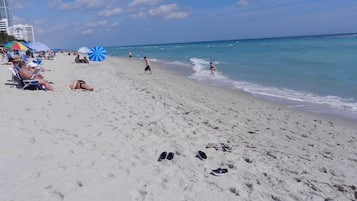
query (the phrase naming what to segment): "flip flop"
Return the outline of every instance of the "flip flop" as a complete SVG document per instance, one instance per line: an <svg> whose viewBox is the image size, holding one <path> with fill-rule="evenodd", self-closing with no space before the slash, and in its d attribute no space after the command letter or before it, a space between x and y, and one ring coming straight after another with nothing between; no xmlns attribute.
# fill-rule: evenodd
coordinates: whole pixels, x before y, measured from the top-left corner
<svg viewBox="0 0 357 201"><path fill-rule="evenodd" d="M162 152L159 157L158 161L161 161L166 159L167 153L168 152Z"/></svg>
<svg viewBox="0 0 357 201"><path fill-rule="evenodd" d="M172 160L174 157L174 153L170 152L169 152L167 156L168 161L169 160Z"/></svg>
<svg viewBox="0 0 357 201"><path fill-rule="evenodd" d="M232 150L232 146L231 148L228 144L222 143L221 142L221 147L223 152L231 152Z"/></svg>
<svg viewBox="0 0 357 201"><path fill-rule="evenodd" d="M207 159L207 155L202 151L198 151L197 156L199 159L203 160Z"/></svg>
<svg viewBox="0 0 357 201"><path fill-rule="evenodd" d="M221 168L217 168L219 169L212 170L210 174L214 175L215 176L221 176L229 171L227 170L229 169L222 168L224 169Z"/></svg>

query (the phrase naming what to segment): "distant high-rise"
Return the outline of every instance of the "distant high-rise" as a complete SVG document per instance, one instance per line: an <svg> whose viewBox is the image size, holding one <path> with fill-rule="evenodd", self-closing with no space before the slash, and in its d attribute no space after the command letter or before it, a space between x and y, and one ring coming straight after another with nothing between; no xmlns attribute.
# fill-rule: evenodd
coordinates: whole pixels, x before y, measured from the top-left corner
<svg viewBox="0 0 357 201"><path fill-rule="evenodd" d="M21 24L17 24L13 26L8 28L8 30L9 34L14 36L16 40L24 40L28 42L33 42L35 41L33 28L31 25L25 24L26 25Z"/></svg>
<svg viewBox="0 0 357 201"><path fill-rule="evenodd" d="M15 39L20 40L22 40L34 42L35 40L33 28L31 25L24 24L26 25L20 24L14 25L13 22L13 17L11 4L11 0L0 0L0 32L4 32L15 37Z"/></svg>
<svg viewBox="0 0 357 201"><path fill-rule="evenodd" d="M7 20L7 26L9 27L13 26L13 19L12 10L10 2L12 2L9 0L0 0L0 20Z"/></svg>

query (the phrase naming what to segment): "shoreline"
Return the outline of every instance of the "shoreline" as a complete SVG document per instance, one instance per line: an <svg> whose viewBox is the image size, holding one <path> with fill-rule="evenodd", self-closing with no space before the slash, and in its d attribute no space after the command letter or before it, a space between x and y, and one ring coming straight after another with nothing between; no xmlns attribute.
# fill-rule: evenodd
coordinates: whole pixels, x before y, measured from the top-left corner
<svg viewBox="0 0 357 201"><path fill-rule="evenodd" d="M330 118L334 120L345 121L353 125L357 120L357 115L355 112L337 108L333 108L330 106L322 105L311 103L288 100L280 98L276 98L268 97L261 95L251 93L235 87L230 84L226 84L218 83L214 80L198 80L194 78L191 78L191 76L195 71L188 67L187 68L188 64L177 64L173 62L167 61L154 61L152 62L164 69L175 72L177 72L181 75L189 79L191 79L204 84L209 84L212 86L220 87L220 88L233 90L233 92L244 93L250 96L282 106L292 110L296 110L301 112L305 112L312 115L319 116L323 118ZM125 59L125 57L113 56L118 58ZM133 58L140 61L140 58Z"/></svg>
<svg viewBox="0 0 357 201"><path fill-rule="evenodd" d="M356 199L357 163L356 157L357 143L357 126L344 121L294 110L255 97L245 93L206 84L186 77L177 72L166 69L152 62L153 75L144 75L144 61L110 56L100 63L74 64L74 57L59 54L53 61L44 61L43 66L52 71L44 73L45 78L53 82L55 91L51 92L20 90L3 84L0 88L1 94L0 151L0 200L36 200L40 201L63 200L105 200L112 201L120 199L137 201L144 200L166 201L199 200L255 200L260 201L273 200L316 200L333 199L341 201ZM68 90L67 86L74 79L82 79L95 88L93 92ZM210 143L218 144L225 143L233 149L229 152L205 147ZM174 159L158 162L159 154L165 151L175 153ZM11 74L2 64L0 77L4 84ZM229 172L221 176L214 176L209 173L216 168L226 168ZM195 157L199 149L207 154L207 159L201 160Z"/></svg>

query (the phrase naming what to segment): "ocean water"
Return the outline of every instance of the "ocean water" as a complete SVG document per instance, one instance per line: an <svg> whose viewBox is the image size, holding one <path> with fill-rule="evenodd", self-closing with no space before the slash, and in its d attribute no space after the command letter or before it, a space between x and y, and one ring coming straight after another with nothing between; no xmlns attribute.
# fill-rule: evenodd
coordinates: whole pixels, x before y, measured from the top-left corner
<svg viewBox="0 0 357 201"><path fill-rule="evenodd" d="M130 46L107 47L108 55L126 57L130 51L134 56L141 59L145 55L151 60L159 63L165 68L180 71L189 77L209 84L218 85L244 91L258 97L267 99L284 104L289 107L325 114L339 116L357 121L357 34L333 35L258 39L219 41L186 43ZM209 62L213 62L217 69L216 78L210 79Z"/></svg>

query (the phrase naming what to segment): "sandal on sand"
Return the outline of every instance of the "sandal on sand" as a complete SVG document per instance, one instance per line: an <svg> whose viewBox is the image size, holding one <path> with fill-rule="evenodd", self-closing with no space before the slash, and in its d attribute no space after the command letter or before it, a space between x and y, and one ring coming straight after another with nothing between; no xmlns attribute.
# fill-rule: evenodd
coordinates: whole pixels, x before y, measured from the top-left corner
<svg viewBox="0 0 357 201"><path fill-rule="evenodd" d="M221 168L217 168L219 169L212 170L210 174L214 175L215 176L221 176L229 171L227 170L229 169L222 168L224 169Z"/></svg>
<svg viewBox="0 0 357 201"><path fill-rule="evenodd" d="M195 156L197 157L201 160L207 159L207 155L202 151L198 151L197 155Z"/></svg>
<svg viewBox="0 0 357 201"><path fill-rule="evenodd" d="M206 146L206 148L213 148L217 150L219 149L219 145L214 143L208 143Z"/></svg>
<svg viewBox="0 0 357 201"><path fill-rule="evenodd" d="M223 143L219 143L221 144L221 148L223 152L231 152L232 151L232 147L227 144Z"/></svg>
<svg viewBox="0 0 357 201"><path fill-rule="evenodd" d="M166 159L167 153L168 152L162 152L159 157L158 161L161 161Z"/></svg>
<svg viewBox="0 0 357 201"><path fill-rule="evenodd" d="M172 160L174 157L174 153L170 152L169 152L167 156L168 161L169 160Z"/></svg>

